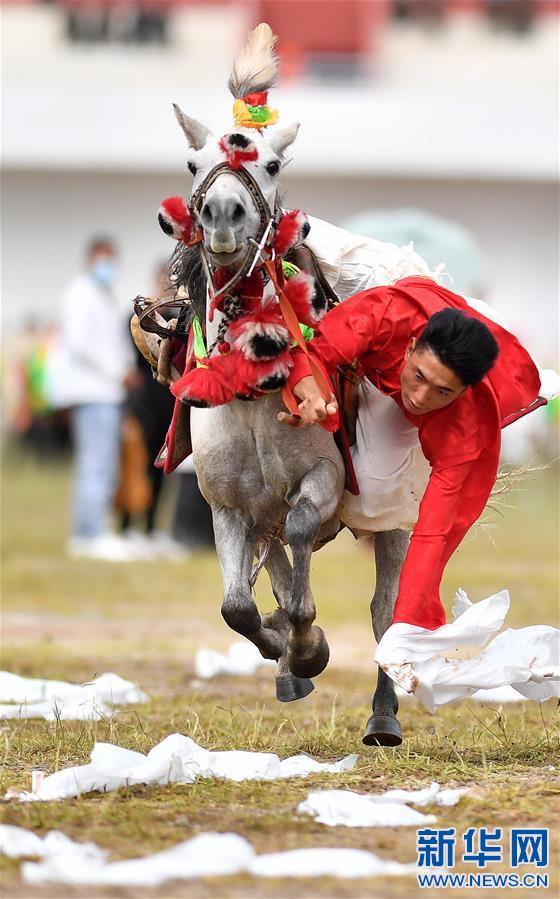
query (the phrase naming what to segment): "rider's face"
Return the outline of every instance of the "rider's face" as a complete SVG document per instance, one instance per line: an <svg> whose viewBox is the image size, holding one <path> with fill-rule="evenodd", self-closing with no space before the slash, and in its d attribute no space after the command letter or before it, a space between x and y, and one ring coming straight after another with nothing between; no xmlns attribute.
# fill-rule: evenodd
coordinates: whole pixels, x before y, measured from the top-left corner
<svg viewBox="0 0 560 899"><path fill-rule="evenodd" d="M429 348L417 348L415 339L412 338L406 350L404 366L401 372L401 392L403 404L406 410L413 414L420 415L446 407L461 395L466 388L455 372L443 364Z"/></svg>

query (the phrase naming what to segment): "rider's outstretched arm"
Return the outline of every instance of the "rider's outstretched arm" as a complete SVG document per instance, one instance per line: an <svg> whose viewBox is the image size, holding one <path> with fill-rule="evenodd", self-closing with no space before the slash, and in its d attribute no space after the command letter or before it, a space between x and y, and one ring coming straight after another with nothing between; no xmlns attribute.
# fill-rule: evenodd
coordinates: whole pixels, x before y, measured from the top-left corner
<svg viewBox="0 0 560 899"><path fill-rule="evenodd" d="M383 346L389 334L390 326L385 321L385 311L391 298L390 289L382 287L363 291L328 312L322 321L313 340L308 343L309 351L327 375L334 373L339 365L350 364L365 353L373 353L378 346ZM318 390L311 371L307 354L298 347L292 350L293 365L288 384L300 402L298 410L301 416L301 425L317 423L336 412L336 403L333 396L330 402L325 401ZM281 420L289 420L291 416L281 413Z"/></svg>

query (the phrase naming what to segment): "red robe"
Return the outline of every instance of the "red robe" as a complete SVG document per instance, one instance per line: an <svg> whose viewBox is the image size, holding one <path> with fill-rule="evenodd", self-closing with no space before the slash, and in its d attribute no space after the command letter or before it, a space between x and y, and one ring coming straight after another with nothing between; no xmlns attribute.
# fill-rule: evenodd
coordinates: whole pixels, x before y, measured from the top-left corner
<svg viewBox="0 0 560 899"><path fill-rule="evenodd" d="M418 427L420 445L432 469L401 574L393 622L403 622L434 630L445 622L445 613L439 595L439 588L446 563L472 525L481 514L490 495L497 474L501 441L500 431L507 417L530 405L538 396L540 380L536 366L515 337L503 328L468 306L463 298L425 278L409 277L392 286L369 289L357 294L327 313L308 347L328 373L333 373L337 366L357 360L367 378L383 393L392 396L410 422ZM496 364L485 378L443 409L422 415L411 414L403 406L400 388L400 375L407 347L412 337L419 338L432 314L447 307L460 309L487 325L499 343L500 351ZM311 374L304 352L296 348L290 382L292 389L301 378Z"/></svg>

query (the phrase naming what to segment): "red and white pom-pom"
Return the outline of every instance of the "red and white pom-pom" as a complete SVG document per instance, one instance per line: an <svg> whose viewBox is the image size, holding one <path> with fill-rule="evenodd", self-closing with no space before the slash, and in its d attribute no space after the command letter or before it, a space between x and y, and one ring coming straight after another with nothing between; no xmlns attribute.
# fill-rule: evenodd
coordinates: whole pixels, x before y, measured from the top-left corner
<svg viewBox="0 0 560 899"><path fill-rule="evenodd" d="M226 157L226 161L230 169L234 171L239 169L244 163L258 160L258 150L256 145L253 140L241 133L237 132L233 132L223 136L219 142L219 146Z"/></svg>
<svg viewBox="0 0 560 899"><path fill-rule="evenodd" d="M255 362L247 360L242 353L235 351L230 355L229 360L232 367L230 378L237 396L249 396L254 395L255 391L260 392L281 388L287 381L293 362L288 349L282 355L274 359Z"/></svg>
<svg viewBox="0 0 560 899"><path fill-rule="evenodd" d="M305 214L299 210L292 210L284 213L281 218L277 227L274 242L274 249L277 256L282 256L290 249L302 242L309 232L310 228L309 223Z"/></svg>
<svg viewBox="0 0 560 899"><path fill-rule="evenodd" d="M178 240L189 242L192 236L194 222L192 214L188 206L182 197L177 196L165 199L160 206L158 213L158 221L164 233Z"/></svg>
<svg viewBox="0 0 560 899"><path fill-rule="evenodd" d="M311 326L316 324L312 302L314 297L315 283L313 276L306 271L302 271L287 280L284 286L284 293L295 312L299 322Z"/></svg>
<svg viewBox="0 0 560 899"><path fill-rule="evenodd" d="M256 362L262 360L272 359L278 356L288 348L290 342L289 333L281 316L278 304L257 308L249 315L244 316L231 324L229 328L229 333L233 339L235 348L243 353L246 359Z"/></svg>
<svg viewBox="0 0 560 899"><path fill-rule="evenodd" d="M253 364L256 373L255 386L258 390L264 391L278 389L284 386L288 379L293 363L289 351L286 351L282 356L268 362L262 362Z"/></svg>

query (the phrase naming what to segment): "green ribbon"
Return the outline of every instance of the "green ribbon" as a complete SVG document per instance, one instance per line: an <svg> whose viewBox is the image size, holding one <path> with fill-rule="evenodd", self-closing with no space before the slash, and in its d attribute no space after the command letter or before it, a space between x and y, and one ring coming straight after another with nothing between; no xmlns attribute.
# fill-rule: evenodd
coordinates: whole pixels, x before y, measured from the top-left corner
<svg viewBox="0 0 560 899"><path fill-rule="evenodd" d="M287 280L299 273L300 269L295 265L283 259L282 260L282 267L284 276Z"/></svg>
<svg viewBox="0 0 560 899"><path fill-rule="evenodd" d="M196 315L195 315L192 322L193 334L194 334L193 345L195 357L197 358L197 367L201 367L203 363L198 360L203 360L207 358L207 351L201 323Z"/></svg>

